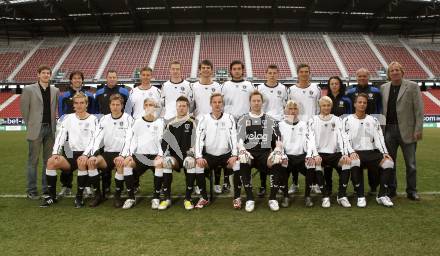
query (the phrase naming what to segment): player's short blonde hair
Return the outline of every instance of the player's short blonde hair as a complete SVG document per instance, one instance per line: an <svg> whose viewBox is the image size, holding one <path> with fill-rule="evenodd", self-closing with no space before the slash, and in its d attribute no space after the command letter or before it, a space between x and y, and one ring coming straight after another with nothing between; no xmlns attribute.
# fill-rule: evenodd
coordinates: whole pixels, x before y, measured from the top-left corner
<svg viewBox="0 0 440 256"><path fill-rule="evenodd" d="M156 108L158 104L153 98L145 98L143 103L145 106L145 103L150 102L152 102Z"/></svg>
<svg viewBox="0 0 440 256"><path fill-rule="evenodd" d="M72 102L76 101L74 100L77 99L84 99L85 103L88 104L88 97L82 92L77 92L77 94L76 92L72 98Z"/></svg>
<svg viewBox="0 0 440 256"><path fill-rule="evenodd" d="M290 108L295 108L295 106L298 110L299 108L299 104L293 100L288 100L286 104L284 109L286 110Z"/></svg>
<svg viewBox="0 0 440 256"><path fill-rule="evenodd" d="M333 103L333 102L330 97L326 96L324 96L320 98L319 101L318 100L320 106L324 103L329 103L332 107Z"/></svg>

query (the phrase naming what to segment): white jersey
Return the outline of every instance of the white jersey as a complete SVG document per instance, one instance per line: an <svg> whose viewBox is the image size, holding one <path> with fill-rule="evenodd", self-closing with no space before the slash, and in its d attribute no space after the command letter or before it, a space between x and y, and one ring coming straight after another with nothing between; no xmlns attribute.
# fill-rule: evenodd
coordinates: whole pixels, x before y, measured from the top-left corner
<svg viewBox="0 0 440 256"><path fill-rule="evenodd" d="M346 139L347 151L349 153L353 153L354 151L379 150L383 155L388 153L384 140L383 134L378 120L372 116L368 115L363 119L358 119L355 114L351 114L343 119L342 126L342 130Z"/></svg>
<svg viewBox="0 0 440 256"><path fill-rule="evenodd" d="M93 115L89 115L87 118L83 119L78 118L76 113L68 114L63 116L65 117L59 120L59 127L56 138L54 144L52 154L60 154L61 150L68 137L68 145L72 151L79 151L81 152L86 150L89 144L93 142L94 135L96 131L98 124L98 119Z"/></svg>
<svg viewBox="0 0 440 256"><path fill-rule="evenodd" d="M162 85L161 93L162 99L162 105L164 108L164 113L163 118L166 120L170 120L176 116L176 100L181 96L187 97L191 105L193 100L193 95L192 90L188 81L184 80L179 83L174 83L169 80Z"/></svg>
<svg viewBox="0 0 440 256"><path fill-rule="evenodd" d="M234 119L232 115L225 113L218 119L214 119L210 114L206 114L202 116L200 121L197 126L196 133L195 154L196 158L204 157L202 154L204 147L206 152L211 155L217 156L232 152L232 155L237 156L237 137L236 124Z"/></svg>
<svg viewBox="0 0 440 256"><path fill-rule="evenodd" d="M211 94L215 92L221 92L221 87L217 82L213 82L209 85L200 84L199 82L194 82L196 83L192 84L193 95L194 105L195 103L194 117L198 120L200 120L203 115L211 112L210 99Z"/></svg>
<svg viewBox="0 0 440 256"><path fill-rule="evenodd" d="M121 154L123 157L132 156L133 154L152 155L163 155L162 151L161 142L165 126L163 120L160 118L153 121L147 121L142 117L135 120L133 125L131 128L130 136L127 137L123 150Z"/></svg>
<svg viewBox="0 0 440 256"><path fill-rule="evenodd" d="M313 142L315 144L316 148L319 153L325 153L332 154L338 152L345 154L344 147L344 143L342 135L342 122L340 118L331 114L329 116L329 120L324 120L318 115L313 116L308 123L309 134L310 138Z"/></svg>
<svg viewBox="0 0 440 256"><path fill-rule="evenodd" d="M311 84L305 88L300 88L296 85L293 85L287 89L288 95L288 100L293 100L298 104L299 110L299 119L306 122L315 115L319 114L319 104L318 102L321 96L321 92L320 88L316 85Z"/></svg>
<svg viewBox="0 0 440 256"><path fill-rule="evenodd" d="M222 86L222 94L224 95L224 99L225 103L224 112L232 115L236 120L243 115L249 112L250 110L249 96L255 89L251 82L244 80L238 81L226 81Z"/></svg>
<svg viewBox="0 0 440 256"><path fill-rule="evenodd" d="M261 84L257 86L258 91L262 93L264 99L263 108L264 112L269 115L277 121L281 121L284 116L284 107L286 103L287 99L287 91L285 85L279 83L274 87L270 87L265 84Z"/></svg>
<svg viewBox="0 0 440 256"><path fill-rule="evenodd" d="M144 115L144 100L148 98L153 99L157 104L158 108L160 108L161 99L161 94L160 90L156 87L152 86L148 89L141 89L139 85L130 91L129 97L125 106L125 112L133 116L134 119L138 119ZM160 109L159 109L157 113L158 114L160 113Z"/></svg>
<svg viewBox="0 0 440 256"><path fill-rule="evenodd" d="M281 139L283 143L284 153L288 155L292 155L295 156L300 155L306 153L306 157L317 156L316 148L313 142L309 140L307 125L304 121L299 121L295 124L290 124L284 120L279 123L279 128L281 136Z"/></svg>
<svg viewBox="0 0 440 256"><path fill-rule="evenodd" d="M113 118L111 114L108 114L104 116L99 120L99 124L93 141L88 147L84 154L89 156L96 155L99 149L103 146L104 148L104 152L115 152L119 153L122 152L126 139L129 135L130 129L132 126L134 121L132 117L126 113L124 113L118 118Z"/></svg>

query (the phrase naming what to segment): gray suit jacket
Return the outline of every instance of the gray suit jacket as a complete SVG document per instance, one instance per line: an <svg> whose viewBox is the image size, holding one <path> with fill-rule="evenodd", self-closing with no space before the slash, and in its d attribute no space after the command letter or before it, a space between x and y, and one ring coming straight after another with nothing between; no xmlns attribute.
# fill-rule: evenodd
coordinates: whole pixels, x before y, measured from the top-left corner
<svg viewBox="0 0 440 256"><path fill-rule="evenodd" d="M415 82L404 79L403 78L401 87L398 96L396 104L397 104L396 108L398 123L401 136L404 143L411 143L415 142L414 135L415 132L422 132L423 127L424 111L423 101L421 93L419 86ZM386 118L387 113L387 109L389 94L391 86L391 82L387 82L381 86L382 99L383 107L383 114Z"/></svg>
<svg viewBox="0 0 440 256"><path fill-rule="evenodd" d="M27 126L27 140L34 140L38 138L40 133L41 125L43 114L43 100L40 89L38 83L25 86L22 93L20 101L20 109L25 122ZM51 121L52 131L55 135L56 123L56 118L58 102L59 89L53 86L50 86L51 105Z"/></svg>

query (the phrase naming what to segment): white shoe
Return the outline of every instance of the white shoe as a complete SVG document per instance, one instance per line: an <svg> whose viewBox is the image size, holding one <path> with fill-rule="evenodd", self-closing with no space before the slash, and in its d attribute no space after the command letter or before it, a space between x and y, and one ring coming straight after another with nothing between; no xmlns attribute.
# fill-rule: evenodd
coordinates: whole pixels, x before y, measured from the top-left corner
<svg viewBox="0 0 440 256"><path fill-rule="evenodd" d="M61 198L63 197L72 195L71 188L67 187L62 187L61 191L59 192L58 197Z"/></svg>
<svg viewBox="0 0 440 256"><path fill-rule="evenodd" d="M337 198L337 200L338 204L345 208L350 208L351 206L351 205L347 197L343 197L341 198Z"/></svg>
<svg viewBox="0 0 440 256"><path fill-rule="evenodd" d="M136 200L134 199L126 199L122 207L122 209L128 209L133 208L136 203Z"/></svg>
<svg viewBox="0 0 440 256"><path fill-rule="evenodd" d="M366 201L365 197L359 197L357 200L357 207L361 208L365 208L366 206Z"/></svg>
<svg viewBox="0 0 440 256"><path fill-rule="evenodd" d="M222 192L222 187L219 185L215 185L214 188L214 192L218 194L221 194Z"/></svg>
<svg viewBox="0 0 440 256"><path fill-rule="evenodd" d="M329 197L324 197L322 200L322 207L325 208L329 208L331 206L330 199Z"/></svg>
<svg viewBox="0 0 440 256"><path fill-rule="evenodd" d="M317 194L321 194L321 191L318 185L312 185L311 192Z"/></svg>
<svg viewBox="0 0 440 256"><path fill-rule="evenodd" d="M165 210L171 206L171 200L169 199L165 200L162 200L164 201L160 202L158 209L159 210Z"/></svg>
<svg viewBox="0 0 440 256"><path fill-rule="evenodd" d="M269 200L268 202L269 208L273 211L278 211L279 209L279 205L277 200Z"/></svg>
<svg viewBox="0 0 440 256"><path fill-rule="evenodd" d="M196 195L200 195L200 188L197 186L194 187L194 192Z"/></svg>
<svg viewBox="0 0 440 256"><path fill-rule="evenodd" d="M83 194L84 198L89 198L93 197L93 193L94 194L91 188L92 187L85 187L84 190Z"/></svg>
<svg viewBox="0 0 440 256"><path fill-rule="evenodd" d="M394 206L393 202L391 200L388 196L383 196L381 197L376 197L376 200L379 205L383 205L387 207L391 207Z"/></svg>
<svg viewBox="0 0 440 256"><path fill-rule="evenodd" d="M289 195L293 194L297 192L299 187L298 185L292 184L289 188L288 193Z"/></svg>
<svg viewBox="0 0 440 256"><path fill-rule="evenodd" d="M151 209L158 209L158 208L160 204L160 200L158 199L152 199L151 204Z"/></svg>
<svg viewBox="0 0 440 256"><path fill-rule="evenodd" d="M251 200L247 200L249 201L246 201L245 210L248 212L252 212L254 210L255 206L255 201Z"/></svg>

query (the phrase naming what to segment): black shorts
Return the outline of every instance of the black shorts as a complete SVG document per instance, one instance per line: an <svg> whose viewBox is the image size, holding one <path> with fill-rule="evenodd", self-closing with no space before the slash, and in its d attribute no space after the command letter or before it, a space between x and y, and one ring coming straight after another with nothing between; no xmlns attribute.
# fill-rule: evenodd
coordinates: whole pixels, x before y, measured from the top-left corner
<svg viewBox="0 0 440 256"><path fill-rule="evenodd" d="M114 159L119 156L120 153L118 152L103 152L101 155L106 163L108 172L109 171L111 171L115 168Z"/></svg>
<svg viewBox="0 0 440 256"><path fill-rule="evenodd" d="M215 169L220 166L226 169L228 164L227 162L230 157L231 157L231 153L230 152L225 154L217 156L211 155L207 153L204 154L203 157L207 162L208 166L208 170L213 169Z"/></svg>
<svg viewBox="0 0 440 256"><path fill-rule="evenodd" d="M339 162L342 157L342 156L341 152L338 152L334 153L319 153L319 154L322 159L322 161L321 166L324 167L330 166L336 169L339 168Z"/></svg>
<svg viewBox="0 0 440 256"><path fill-rule="evenodd" d="M70 165L70 171L74 171L78 169L77 159L83 154L83 151L73 151L73 157L71 158L67 158L64 154L64 156Z"/></svg>
<svg viewBox="0 0 440 256"><path fill-rule="evenodd" d="M149 155L151 154L143 155L139 154L135 154L134 153L133 158L136 164L136 168L135 166L134 171L135 172L137 176L139 176L146 172L148 169L152 169L150 170L154 171L154 159L158 156L156 155Z"/></svg>
<svg viewBox="0 0 440 256"><path fill-rule="evenodd" d="M267 161L270 154L270 151L249 151L249 152L252 156L254 159L251 160L251 168L254 167L258 169L261 173L267 173L267 169L268 169L267 165Z"/></svg>
<svg viewBox="0 0 440 256"><path fill-rule="evenodd" d="M358 154L361 164L361 166L365 166L366 167L370 170L371 169L378 169L380 165L380 163L383 159L383 155L380 151L376 150L366 150L364 151L356 151L357 155Z"/></svg>
<svg viewBox="0 0 440 256"><path fill-rule="evenodd" d="M177 171L180 171L181 168L183 168L183 160L176 154L171 154L170 156L174 158L177 162ZM187 158L186 157L184 154L183 159Z"/></svg>
<svg viewBox="0 0 440 256"><path fill-rule="evenodd" d="M306 154L301 154L303 155L287 155L288 159L288 165L287 169L288 173L292 172L299 172L305 174L306 169L305 162Z"/></svg>

